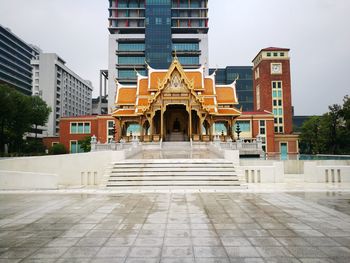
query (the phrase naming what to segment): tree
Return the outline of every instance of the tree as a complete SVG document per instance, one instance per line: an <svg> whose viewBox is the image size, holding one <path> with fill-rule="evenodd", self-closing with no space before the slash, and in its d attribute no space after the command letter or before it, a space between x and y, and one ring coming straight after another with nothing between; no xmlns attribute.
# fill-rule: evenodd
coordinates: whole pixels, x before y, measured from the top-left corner
<svg viewBox="0 0 350 263"><path fill-rule="evenodd" d="M301 146L301 151L304 153L311 154L315 154L320 153L320 147L321 149L320 141L319 136L320 138L320 121L321 117L315 116L313 116L305 122L302 126L301 130L302 130L300 138Z"/></svg>
<svg viewBox="0 0 350 263"><path fill-rule="evenodd" d="M85 151L83 152L90 152L91 150L91 136L88 136L83 139L78 141L78 143L83 150Z"/></svg>
<svg viewBox="0 0 350 263"><path fill-rule="evenodd" d="M37 96L33 96L32 98L31 96L31 122L35 127L35 138L37 138L37 130L38 126L43 126L47 123L50 112L51 114L51 109L41 98Z"/></svg>
<svg viewBox="0 0 350 263"><path fill-rule="evenodd" d="M315 154L350 154L350 103L349 96L345 96L344 99L343 105L335 104L329 107L329 112L321 116L316 116L311 118L304 123L302 127L302 132L300 138L300 148L302 153Z"/></svg>
<svg viewBox="0 0 350 263"><path fill-rule="evenodd" d="M1 104L0 111L0 148L1 146L0 152L4 151L4 146L9 143L9 127L10 123L13 118L14 112L13 91L14 90L6 85L0 85L0 106Z"/></svg>
<svg viewBox="0 0 350 263"><path fill-rule="evenodd" d="M41 98L35 97L27 96L17 91L13 88L0 83L0 153L4 151L5 144L9 145L9 152L21 152L26 146L23 139L23 135L27 132L29 132L34 124L37 130L37 126L46 124L49 114L51 110Z"/></svg>

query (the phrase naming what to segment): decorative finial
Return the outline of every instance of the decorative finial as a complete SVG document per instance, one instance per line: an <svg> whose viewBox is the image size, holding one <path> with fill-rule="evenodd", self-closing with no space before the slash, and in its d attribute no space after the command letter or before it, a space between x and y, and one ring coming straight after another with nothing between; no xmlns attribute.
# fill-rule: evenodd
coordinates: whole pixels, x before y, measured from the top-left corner
<svg viewBox="0 0 350 263"><path fill-rule="evenodd" d="M149 64L148 64L146 60L145 59L145 63L148 69L151 68Z"/></svg>
<svg viewBox="0 0 350 263"><path fill-rule="evenodd" d="M136 66L134 66L134 71L135 71L138 76L139 74L140 73L136 70Z"/></svg>

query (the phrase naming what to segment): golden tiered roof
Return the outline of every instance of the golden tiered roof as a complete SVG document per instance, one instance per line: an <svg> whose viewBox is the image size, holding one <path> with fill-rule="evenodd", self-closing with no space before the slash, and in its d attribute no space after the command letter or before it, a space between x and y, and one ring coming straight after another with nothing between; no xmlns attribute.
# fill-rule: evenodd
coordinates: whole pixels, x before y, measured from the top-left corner
<svg viewBox="0 0 350 263"><path fill-rule="evenodd" d="M114 117L131 116L143 116L159 98L163 92L169 92L177 94L181 97L181 94L191 94L193 99L200 104L203 110L210 115L217 116L240 116L242 112L234 107L238 102L236 91L236 81L229 85L215 85L215 73L209 76L205 76L203 66L198 69L184 69L176 57L175 57L168 70L159 70L148 67L148 76L143 76L137 73L137 84L133 86L127 86L116 82L117 88L116 104L117 108L113 115Z"/></svg>

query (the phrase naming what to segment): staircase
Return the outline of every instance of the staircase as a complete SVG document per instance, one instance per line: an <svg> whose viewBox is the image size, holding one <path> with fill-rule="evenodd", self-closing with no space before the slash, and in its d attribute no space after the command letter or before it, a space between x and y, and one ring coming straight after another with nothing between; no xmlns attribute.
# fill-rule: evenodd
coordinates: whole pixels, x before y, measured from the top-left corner
<svg viewBox="0 0 350 263"><path fill-rule="evenodd" d="M168 188L183 189L197 189L208 188L212 189L223 188L234 188L241 187L240 181L234 166L229 162L222 159L161 159L151 160L144 159L140 160L127 160L113 164L111 169L107 183L107 188L136 188L149 189Z"/></svg>
<svg viewBox="0 0 350 263"><path fill-rule="evenodd" d="M188 136L187 136L182 132L173 132L168 135L167 136L166 140L172 142L177 142L186 141L188 140Z"/></svg>

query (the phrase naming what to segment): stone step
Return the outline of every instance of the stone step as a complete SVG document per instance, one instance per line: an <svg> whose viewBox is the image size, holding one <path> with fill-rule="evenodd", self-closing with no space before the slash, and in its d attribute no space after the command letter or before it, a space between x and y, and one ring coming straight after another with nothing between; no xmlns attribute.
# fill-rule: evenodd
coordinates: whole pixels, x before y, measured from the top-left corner
<svg viewBox="0 0 350 263"><path fill-rule="evenodd" d="M109 178L109 182L122 181L168 181L166 180L173 181L201 181L199 180L206 181L237 181L239 180L237 176L209 176L211 177L205 176L189 176L185 177L177 176L156 176L158 177L142 176L135 177L129 176L119 176L117 177L111 177Z"/></svg>
<svg viewBox="0 0 350 263"><path fill-rule="evenodd" d="M219 172L221 171L215 172L205 172L197 171L199 172L188 171L184 171L170 172L172 171L166 172L153 172L149 171L151 172L132 172L128 173L122 172L113 172L109 175L114 176L234 176L238 173L232 172Z"/></svg>
<svg viewBox="0 0 350 263"><path fill-rule="evenodd" d="M181 190L198 187L197 189L208 188L216 189L216 187L235 188L240 187L240 178L232 162L221 159L141 159L143 160L133 159L113 164L108 177L107 187L116 187L127 188L144 187L150 190L162 187L179 187Z"/></svg>
<svg viewBox="0 0 350 263"><path fill-rule="evenodd" d="M240 183L237 181L226 181L228 182L222 181L224 182L216 181L125 181L127 182L121 181L117 181L115 182L108 182L107 187L118 187L145 186L227 186L225 187L231 186L229 187L236 186L240 186Z"/></svg>
<svg viewBox="0 0 350 263"><path fill-rule="evenodd" d="M112 169L112 173L125 172L165 172L169 171L174 172L185 172L189 171L198 172L235 172L235 169L231 167L172 167L168 166L170 167L115 167Z"/></svg>
<svg viewBox="0 0 350 263"><path fill-rule="evenodd" d="M158 164L156 165L165 164L177 164L181 165L194 164L192 165L199 164L228 164L232 165L232 162L221 159L129 159L131 160L127 160L113 163L113 165L121 165L126 164L124 165L134 164L132 165L139 164Z"/></svg>

